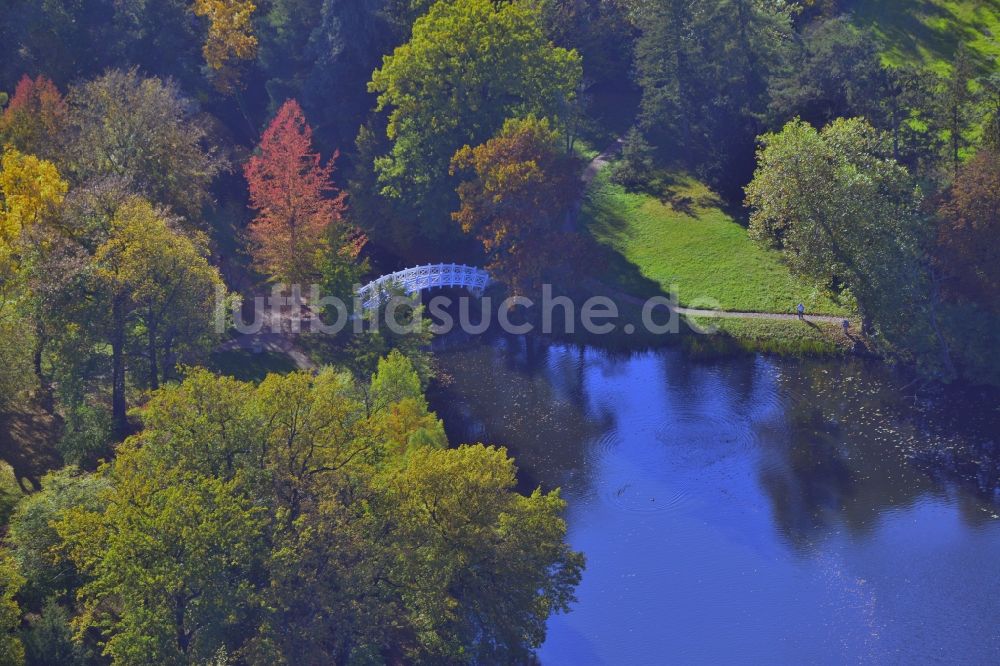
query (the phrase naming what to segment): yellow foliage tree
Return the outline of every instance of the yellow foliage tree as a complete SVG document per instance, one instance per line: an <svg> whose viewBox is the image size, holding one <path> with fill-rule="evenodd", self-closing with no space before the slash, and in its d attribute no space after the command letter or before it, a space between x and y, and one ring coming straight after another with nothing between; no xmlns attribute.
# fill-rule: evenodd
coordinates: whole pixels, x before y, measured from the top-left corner
<svg viewBox="0 0 1000 666"><path fill-rule="evenodd" d="M203 48L203 54L209 67L215 74L214 82L219 89L225 92L233 90L237 85L239 76L236 67L238 61L252 59L256 53L258 41L252 30L251 18L257 6L249 0L194 0L193 10L196 16L209 18L208 32Z"/></svg>
<svg viewBox="0 0 1000 666"><path fill-rule="evenodd" d="M48 161L7 148L0 159L0 256L4 255L9 259L16 255L24 233L40 222L44 215L50 212L62 202L68 189L68 184L61 177L55 165Z"/></svg>
<svg viewBox="0 0 1000 666"><path fill-rule="evenodd" d="M39 321L34 326L26 325L25 297L28 293L27 278L30 268L24 268L39 254L36 250L45 250L44 234L36 233L44 222L62 202L69 186L52 163L7 147L0 158L0 394L0 404L27 387L31 357L25 352L36 344L32 338L38 339ZM35 373L41 378L40 347L35 347Z"/></svg>

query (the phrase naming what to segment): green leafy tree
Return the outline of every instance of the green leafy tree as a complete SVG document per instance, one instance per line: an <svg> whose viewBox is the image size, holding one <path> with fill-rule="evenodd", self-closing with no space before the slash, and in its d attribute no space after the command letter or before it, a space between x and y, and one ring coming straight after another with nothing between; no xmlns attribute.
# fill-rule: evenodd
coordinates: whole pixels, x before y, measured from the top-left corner
<svg viewBox="0 0 1000 666"><path fill-rule="evenodd" d="M983 136L983 144L995 151L1000 151L1000 72L996 72L988 76L981 78L979 82L982 88L982 95L986 103L987 112Z"/></svg>
<svg viewBox="0 0 1000 666"><path fill-rule="evenodd" d="M182 234L168 226L168 221L145 200L136 200L120 209L114 220L110 238L97 251L96 259L104 275L113 275L112 280L127 292L131 317L141 327L148 370L148 385L155 390L171 371L170 363L180 351L193 352L195 358L209 349L217 336L213 334L215 299L220 294L225 294L225 288L217 270L208 263L206 241L196 233Z"/></svg>
<svg viewBox="0 0 1000 666"><path fill-rule="evenodd" d="M631 67L631 47L634 41L635 30L628 18L626 2L606 2L599 0L540 0L542 21L547 35L555 43L578 51L582 56L585 78L596 85L607 85L620 87L623 82L620 76Z"/></svg>
<svg viewBox="0 0 1000 666"><path fill-rule="evenodd" d="M455 151L465 144L476 145L492 137L508 117L531 114L561 119L575 98L581 75L581 61L577 53L553 46L542 32L539 13L532 3L519 1L496 4L490 0L458 0L436 3L414 23L411 40L394 51L374 73L368 90L378 93L378 109L390 112L386 133L392 144L389 154L376 158L375 167L385 194L403 199L421 215L428 233L439 235L446 230L441 223L451 208L454 184L448 178L448 166Z"/></svg>
<svg viewBox="0 0 1000 666"><path fill-rule="evenodd" d="M25 579L17 570L15 563L7 551L0 551L0 663L15 665L23 663L24 657L24 646L16 632L20 624L21 615L19 606L15 598Z"/></svg>
<svg viewBox="0 0 1000 666"><path fill-rule="evenodd" d="M72 88L68 97L71 121L70 172L78 183L98 177L112 176L125 180L133 191L158 205L169 206L194 226L198 226L202 208L209 200L208 186L224 164L217 151L209 142L206 124L191 101L182 96L176 83L155 78L144 78L134 69L126 71L112 70L100 77Z"/></svg>
<svg viewBox="0 0 1000 666"><path fill-rule="evenodd" d="M781 70L770 82L772 121L784 124L790 117L799 116L809 122L819 125L830 122L839 117L863 115L870 118L873 104L877 103L882 67L876 41L870 33L858 27L846 16L815 22L804 29L790 66Z"/></svg>
<svg viewBox="0 0 1000 666"><path fill-rule="evenodd" d="M395 564L388 574L404 585L403 598L407 618L414 628L422 650L412 655L429 654L433 659L468 660L480 663L523 663L530 658L531 650L541 645L545 636L545 623L550 613L568 610L583 566L583 558L565 545L565 523L555 518L565 506L557 491L544 495L539 489L527 497L512 492L516 484L516 469L503 448L464 446L454 450L417 449L412 453L405 468L391 481L390 490L397 506L399 536L394 542Z"/></svg>
<svg viewBox="0 0 1000 666"><path fill-rule="evenodd" d="M752 0L660 0L642 4L635 18L640 34L635 44L635 79L642 92L637 123L648 140L659 149L662 161L681 162L697 170L726 193L749 172L754 139L762 128L761 120L767 110L769 78L785 70L791 33L791 18L784 6Z"/></svg>
<svg viewBox="0 0 1000 666"><path fill-rule="evenodd" d="M967 134L975 117L976 96L971 87L974 75L974 66L969 49L964 43L960 43L953 60L949 74L943 80L939 90L938 103L939 125L946 130L949 144L949 157L952 163L953 173L957 175L961 161L962 151L967 144Z"/></svg>
<svg viewBox="0 0 1000 666"><path fill-rule="evenodd" d="M83 473L72 466L50 473L42 478L42 490L26 497L19 504L11 520L7 543L18 570L27 580L19 595L30 609L39 609L47 599L68 595L69 601L83 582L82 574L59 553L60 538L54 526L70 509L100 510L103 506L100 494L109 487L103 478Z"/></svg>
<svg viewBox="0 0 1000 666"><path fill-rule="evenodd" d="M160 380L160 358L169 357L175 349L174 344L183 341L191 349L207 349L212 339L215 296L225 291L217 271L207 263L204 249L188 238L170 229L165 219L145 199L135 198L123 204L114 214L108 239L96 251L93 257L98 289L102 291L110 308L108 342L111 346L113 382L112 413L118 435L128 433L126 395L125 388L129 333L136 323L141 323L147 357L149 386L157 388Z"/></svg>
<svg viewBox="0 0 1000 666"><path fill-rule="evenodd" d="M288 98L300 99L308 117L314 121L318 143L329 153L335 148L351 145L374 100L365 88L372 72L381 64L382 56L407 39L413 20L426 9L423 3L412 3L408 0L371 0L361 3L348 0L326 0L319 2L304 0L275 0L269 3L264 19L268 29L261 31L259 65L263 73L271 110L276 111Z"/></svg>
<svg viewBox="0 0 1000 666"><path fill-rule="evenodd" d="M5 56L0 62L0 81L13 83L26 72L41 72L61 86L100 75L111 67L136 66L151 74L179 79L190 90L202 83L199 25L191 17L191 0L159 0L153 3L142 0L88 0L84 2L29 2L16 0L4 4L4 12L0 20L0 43L6 45Z"/></svg>
<svg viewBox="0 0 1000 666"><path fill-rule="evenodd" d="M828 286L845 285L856 299L862 314L895 349L910 351L932 371L949 378L955 374L950 353L939 324L935 283L928 269L927 255L930 227L919 213L920 197L908 172L891 157L889 139L861 119L838 120L819 131L799 119L788 123L780 133L763 136L756 175L746 189L746 203L751 210L751 234L759 240L782 248L793 270Z"/></svg>
<svg viewBox="0 0 1000 666"><path fill-rule="evenodd" d="M567 608L580 575L583 558L565 545L564 505L557 492L524 496L515 492L515 467L503 450L476 445L447 450L441 423L427 408L418 376L407 358L397 353L381 362L370 383L360 384L347 371L271 375L257 386L193 369L182 383L161 389L141 411L144 429L119 447L117 459L100 470L99 507L75 506L52 523L62 541L58 546L85 578L77 594L83 610L74 619L78 640L98 632L104 653L116 663L185 663L214 660L224 654L246 663L378 663L401 658L416 662L522 662L541 644L548 615Z"/></svg>
<svg viewBox="0 0 1000 666"><path fill-rule="evenodd" d="M253 629L245 625L257 611L258 560L262 551L264 508L239 489L239 479L228 480L190 473L151 450L147 452L126 444L119 448L118 457L108 472L111 488L102 495L108 507L101 513L71 508L57 525L72 560L90 577L77 593L84 608L75 621L81 635L92 627L104 632L104 653L118 663L144 663L179 664L210 660L241 633Z"/></svg>
<svg viewBox="0 0 1000 666"><path fill-rule="evenodd" d="M33 613L26 617L27 626L22 633L22 638L25 648L26 664L58 664L62 666L89 666L97 661L90 646L74 642L71 621L72 617L69 609L57 602L55 598L48 598L38 614Z"/></svg>

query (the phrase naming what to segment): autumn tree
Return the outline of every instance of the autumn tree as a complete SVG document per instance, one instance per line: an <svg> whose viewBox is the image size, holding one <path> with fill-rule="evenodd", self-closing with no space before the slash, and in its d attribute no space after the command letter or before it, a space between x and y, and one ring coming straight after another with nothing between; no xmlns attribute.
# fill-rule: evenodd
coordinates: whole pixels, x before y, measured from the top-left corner
<svg viewBox="0 0 1000 666"><path fill-rule="evenodd" d="M373 74L368 90L378 94L378 109L389 113L386 134L391 143L390 152L374 160L383 194L402 200L408 209L422 217L425 232L437 237L449 230L442 224L454 202L454 182L447 177L453 153L465 144L478 145L494 135L508 117L531 114L562 120L576 96L583 69L578 53L554 46L544 35L538 7L527 1L496 3L491 0L460 0L436 3L414 23L410 41L396 49Z"/></svg>
<svg viewBox="0 0 1000 666"><path fill-rule="evenodd" d="M961 167L940 208L938 235L941 268L946 277L945 284L949 292L966 297L996 312L1000 312L1000 245L997 241L1000 236L1000 151L993 149L981 149L972 159Z"/></svg>
<svg viewBox="0 0 1000 666"><path fill-rule="evenodd" d="M18 341L15 345L0 345L0 354L4 361L0 374L0 383L9 385L10 395L14 395L25 388L24 383L14 391L14 386L23 376L23 352L30 348L35 375L40 386L47 386L42 367L42 355L47 336L47 328L41 308L37 276L44 272L45 257L51 242L51 227L56 222L58 209L66 196L68 185L51 162L9 148L3 152L0 162L0 325L7 334L19 328L22 335L5 337L7 342Z"/></svg>
<svg viewBox="0 0 1000 666"><path fill-rule="evenodd" d="M203 48L204 58L217 88L224 92L232 91L239 83L238 64L242 61L252 60L256 53L258 41L253 32L252 18L257 6L251 0L194 0L193 11L197 16L207 18L208 22L207 32Z"/></svg>
<svg viewBox="0 0 1000 666"><path fill-rule="evenodd" d="M488 269L492 275L508 284L515 293L536 293L545 279L550 279L573 261L572 236L566 229L567 218L580 186L575 160L561 150L556 134L547 120L531 117L508 120L497 136L476 147L465 146L456 153L452 161L452 170L472 177L457 188L461 206L452 216L466 233L473 234L481 242L489 260Z"/></svg>
<svg viewBox="0 0 1000 666"><path fill-rule="evenodd" d="M323 259L331 250L329 242L329 227L342 219L344 194L338 191L331 178L337 153L324 165L319 154L312 151L312 132L297 101L289 100L281 108L263 135L258 151L245 165L244 172L249 188L251 206L258 212L250 227L255 263L265 273L280 281L291 283L308 283L319 276Z"/></svg>
<svg viewBox="0 0 1000 666"><path fill-rule="evenodd" d="M20 255L31 249L32 243L29 237L46 216L50 216L63 200L68 190L68 184L62 179L56 166L50 162L31 155L26 155L14 149L6 149L0 158L0 265L9 264L12 270L16 265Z"/></svg>
<svg viewBox="0 0 1000 666"><path fill-rule="evenodd" d="M38 156L51 161L56 161L62 157L60 153L69 114L68 105L54 83L42 74L33 79L25 75L18 83L13 96L0 116L0 145L11 144L20 151Z"/></svg>

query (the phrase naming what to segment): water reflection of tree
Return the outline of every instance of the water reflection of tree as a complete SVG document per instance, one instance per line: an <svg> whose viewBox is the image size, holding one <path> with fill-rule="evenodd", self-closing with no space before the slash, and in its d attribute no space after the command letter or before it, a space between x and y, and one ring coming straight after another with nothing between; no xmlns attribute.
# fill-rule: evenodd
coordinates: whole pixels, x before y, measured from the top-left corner
<svg viewBox="0 0 1000 666"><path fill-rule="evenodd" d="M1000 447L993 441L979 439L971 420L943 419L943 415L973 409L971 404L960 405L949 399L944 406L939 395L932 409L900 388L904 384L886 369L858 363L815 363L783 364L778 380L786 403L780 417L761 426L760 438L766 451L759 478L770 496L776 524L790 542L807 548L825 534L841 526L854 536L863 536L877 525L879 516L887 510L909 506L922 496L953 494L956 481L965 490L973 483L979 498L995 499L1000 488ZM986 515L980 503L961 496L958 503L967 521L980 522Z"/></svg>
<svg viewBox="0 0 1000 666"><path fill-rule="evenodd" d="M520 484L523 490L573 484L582 488L589 476L586 444L613 425L609 414L596 413L590 408L585 385L588 352L581 348L548 345L536 338L506 337L499 341L444 355L438 360L450 379L449 385L437 387L431 394L432 405L444 420L452 443L467 441L471 434L506 447L518 462Z"/></svg>
<svg viewBox="0 0 1000 666"><path fill-rule="evenodd" d="M1000 396L994 389L961 387L938 391L920 401L916 407L920 423L928 434L925 441L910 454L914 464L927 475L941 484L953 485L977 500L966 504L970 507L969 517L978 521L990 519L994 513L1000 513ZM988 512L982 510L982 503L990 503L994 508Z"/></svg>

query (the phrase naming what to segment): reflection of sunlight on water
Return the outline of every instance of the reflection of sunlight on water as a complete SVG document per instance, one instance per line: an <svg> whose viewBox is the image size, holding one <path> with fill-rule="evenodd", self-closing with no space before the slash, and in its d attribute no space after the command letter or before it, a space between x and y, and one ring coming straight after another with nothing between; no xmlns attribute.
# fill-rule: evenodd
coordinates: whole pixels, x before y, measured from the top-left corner
<svg viewBox="0 0 1000 666"><path fill-rule="evenodd" d="M828 593L824 605L832 611L832 616L838 618L854 617L860 620L861 629L859 637L844 633L844 624L829 627L832 633L829 639L839 643L845 654L854 652L859 663L879 663L879 643L884 627L878 618L877 593L874 584L851 573L838 552L817 552L811 560L817 575L821 578Z"/></svg>

